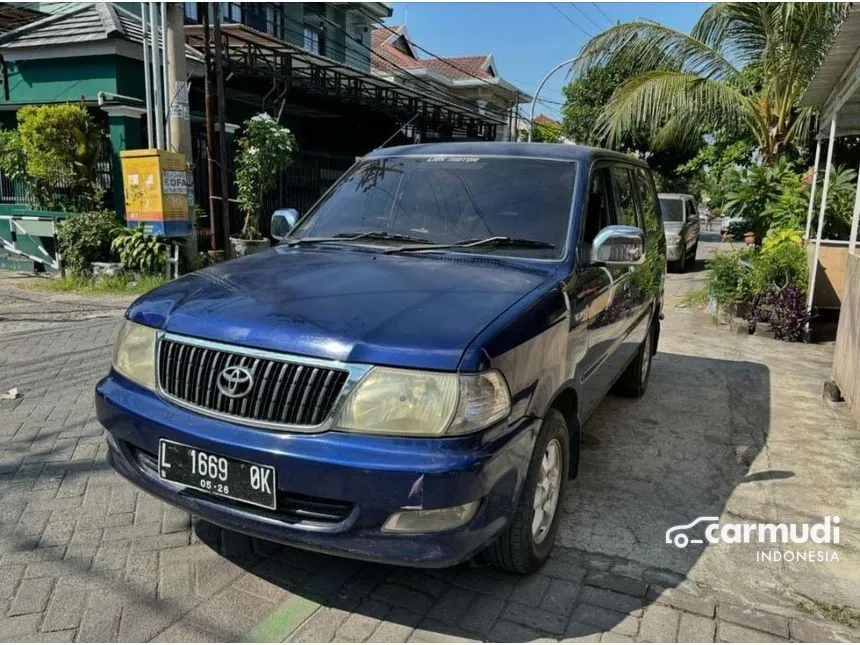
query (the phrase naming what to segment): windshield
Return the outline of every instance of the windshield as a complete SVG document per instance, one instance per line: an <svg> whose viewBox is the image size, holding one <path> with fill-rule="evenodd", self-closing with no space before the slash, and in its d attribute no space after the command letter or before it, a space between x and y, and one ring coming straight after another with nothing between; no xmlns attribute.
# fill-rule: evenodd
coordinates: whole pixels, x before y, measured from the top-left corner
<svg viewBox="0 0 860 645"><path fill-rule="evenodd" d="M684 208L682 199L664 198L660 198L660 203L663 222L684 222Z"/></svg>
<svg viewBox="0 0 860 645"><path fill-rule="evenodd" d="M358 163L291 234L290 239L354 236L372 232L382 234L348 242L358 244L404 244L403 236L436 244L446 244L499 236L546 243L549 248L523 246L457 248L457 252L511 254L554 259L562 254L567 236L576 168L575 162L512 158L444 155L424 157L398 157L371 159Z"/></svg>

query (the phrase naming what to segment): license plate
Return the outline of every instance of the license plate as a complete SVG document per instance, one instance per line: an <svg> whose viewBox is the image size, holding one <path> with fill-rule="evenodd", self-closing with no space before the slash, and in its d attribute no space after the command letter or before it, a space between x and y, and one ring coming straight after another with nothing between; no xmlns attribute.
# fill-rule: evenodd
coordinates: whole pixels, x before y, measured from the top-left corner
<svg viewBox="0 0 860 645"><path fill-rule="evenodd" d="M161 438L159 445L159 475L163 479L218 496L271 509L276 509L276 496L275 471L273 467L253 463L207 452L196 448Z"/></svg>

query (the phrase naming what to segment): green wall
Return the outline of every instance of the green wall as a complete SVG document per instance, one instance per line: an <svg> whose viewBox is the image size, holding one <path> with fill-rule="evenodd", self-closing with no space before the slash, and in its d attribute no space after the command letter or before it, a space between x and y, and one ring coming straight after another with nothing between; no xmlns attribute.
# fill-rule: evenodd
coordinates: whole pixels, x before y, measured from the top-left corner
<svg viewBox="0 0 860 645"><path fill-rule="evenodd" d="M8 103L43 103L79 100L82 94L87 100L95 100L98 91L117 92L117 57L110 55L98 56L60 58L37 60L12 60L7 62L9 96Z"/></svg>

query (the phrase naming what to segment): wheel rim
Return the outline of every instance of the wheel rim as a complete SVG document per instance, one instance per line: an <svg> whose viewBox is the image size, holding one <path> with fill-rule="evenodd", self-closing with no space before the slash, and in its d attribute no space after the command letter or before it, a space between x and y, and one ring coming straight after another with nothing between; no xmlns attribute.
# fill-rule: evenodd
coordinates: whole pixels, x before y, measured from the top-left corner
<svg viewBox="0 0 860 645"><path fill-rule="evenodd" d="M552 439L547 446L541 461L540 469L533 502L533 514L532 531L535 544L540 544L546 537L552 525L555 514L560 491L562 462L561 445L557 439Z"/></svg>
<svg viewBox="0 0 860 645"><path fill-rule="evenodd" d="M640 376L642 385L644 385L647 380L650 368L651 358L652 358L651 354L652 332L649 330L643 345L643 359L641 363L641 372Z"/></svg>

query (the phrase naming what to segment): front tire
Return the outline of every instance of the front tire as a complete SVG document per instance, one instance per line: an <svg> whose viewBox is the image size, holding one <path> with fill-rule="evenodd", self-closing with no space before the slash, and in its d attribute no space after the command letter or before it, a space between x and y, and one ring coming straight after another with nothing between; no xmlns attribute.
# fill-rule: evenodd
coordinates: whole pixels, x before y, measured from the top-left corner
<svg viewBox="0 0 860 645"><path fill-rule="evenodd" d="M564 416L557 409L550 409L543 423L534 447L527 477L511 522L504 532L487 548L486 555L490 562L498 567L515 573L526 574L537 570L549 556L558 530L559 513L563 491L568 478L570 457L568 428Z"/></svg>

